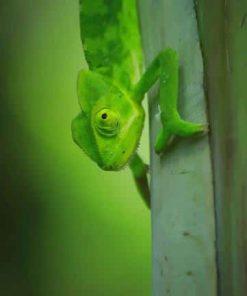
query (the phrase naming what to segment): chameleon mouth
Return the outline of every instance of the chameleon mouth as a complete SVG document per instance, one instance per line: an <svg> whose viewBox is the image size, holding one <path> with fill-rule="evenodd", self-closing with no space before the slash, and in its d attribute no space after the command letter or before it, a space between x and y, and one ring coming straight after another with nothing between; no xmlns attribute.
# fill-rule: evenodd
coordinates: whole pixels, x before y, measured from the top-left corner
<svg viewBox="0 0 247 296"><path fill-rule="evenodd" d="M101 170L102 169L106 171L114 171L114 167L111 165L104 165L106 166L101 166Z"/></svg>
<svg viewBox="0 0 247 296"><path fill-rule="evenodd" d="M99 167L105 171L118 171L120 170L128 163L129 159L130 158L125 157L121 157L120 159L119 155L113 155L115 156L111 158L107 160L106 160L100 164L98 162Z"/></svg>
<svg viewBox="0 0 247 296"><path fill-rule="evenodd" d="M113 150L109 148L101 152L101 159L102 159L101 163L98 163L99 167L105 171L119 171L125 168L132 160L137 150L140 143L138 138L138 141L131 147L126 144L124 145L116 145L114 150Z"/></svg>
<svg viewBox="0 0 247 296"><path fill-rule="evenodd" d="M106 164L106 163L99 165L101 169L105 170L106 171L118 171L124 168L128 165L130 158L130 157L125 156L127 157L122 157L121 160L116 161L116 160L113 159ZM127 154L126 151L122 151L122 154L126 154L125 153ZM117 159L119 159L119 157L114 158Z"/></svg>

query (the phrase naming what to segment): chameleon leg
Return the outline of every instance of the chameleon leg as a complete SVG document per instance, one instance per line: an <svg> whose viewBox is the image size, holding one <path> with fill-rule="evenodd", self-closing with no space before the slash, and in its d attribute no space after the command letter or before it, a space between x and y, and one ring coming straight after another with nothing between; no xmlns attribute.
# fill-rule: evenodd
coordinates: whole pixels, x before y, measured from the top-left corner
<svg viewBox="0 0 247 296"><path fill-rule="evenodd" d="M164 151L167 147L171 138L171 132L166 128L162 127L162 128L159 133L156 139L155 146L155 150L158 154L159 152L160 151Z"/></svg>
<svg viewBox="0 0 247 296"><path fill-rule="evenodd" d="M179 67L177 54L175 50L171 49L166 49L158 55L147 69L139 81L132 90L132 99L139 103L143 100L144 95L159 78L160 80L160 90L159 103L161 111L161 121L163 126L157 138L155 145L155 149L156 153L162 153L166 148L174 135L185 137L200 134L207 132L207 126L200 124L188 122L182 119L181 118L177 110L177 103L179 86L178 83L178 67Z"/></svg>
<svg viewBox="0 0 247 296"><path fill-rule="evenodd" d="M181 118L177 110L178 87L178 60L177 55L175 51L171 49L167 49L159 55L160 67L160 92L159 103L161 111L161 119L163 127L158 136L155 145L155 150L158 154L165 150L169 141L173 135L184 137L195 135L202 134L206 132L206 125L188 122L182 119Z"/></svg>
<svg viewBox="0 0 247 296"><path fill-rule="evenodd" d="M136 153L132 159L129 165L130 168L132 172L137 188L147 206L150 208L150 193L147 175L148 167L143 161L137 153Z"/></svg>

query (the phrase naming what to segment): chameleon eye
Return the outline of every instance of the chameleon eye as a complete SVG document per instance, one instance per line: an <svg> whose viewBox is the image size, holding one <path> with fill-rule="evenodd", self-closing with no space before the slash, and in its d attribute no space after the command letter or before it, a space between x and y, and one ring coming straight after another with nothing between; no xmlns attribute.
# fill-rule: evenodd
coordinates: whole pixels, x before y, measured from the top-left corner
<svg viewBox="0 0 247 296"><path fill-rule="evenodd" d="M102 119L107 119L107 113L103 113L101 116Z"/></svg>
<svg viewBox="0 0 247 296"><path fill-rule="evenodd" d="M95 126L97 131L102 135L108 137L112 137L116 135L118 133L119 129L119 118L118 114L110 109L103 109L96 113L95 118Z"/></svg>

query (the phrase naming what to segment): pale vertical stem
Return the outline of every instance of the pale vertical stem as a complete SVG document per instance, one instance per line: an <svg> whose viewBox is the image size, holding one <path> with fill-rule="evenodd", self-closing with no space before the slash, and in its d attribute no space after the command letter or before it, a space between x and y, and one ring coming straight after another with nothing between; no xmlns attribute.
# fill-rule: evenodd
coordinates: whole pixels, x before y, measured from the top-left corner
<svg viewBox="0 0 247 296"><path fill-rule="evenodd" d="M155 155L153 147L157 135L161 125L157 115L158 111L157 102L158 85L149 93L151 156L152 232L153 248L152 252L153 264L153 296L162 296L166 295L181 296L187 295L194 296L216 296L216 291L215 230L212 173L208 137L183 140L178 144L162 158ZM140 21L146 65L150 63L161 50L167 47L174 48L178 52L180 64L179 83L179 109L184 119L199 122L206 122L206 110L203 87L203 66L193 0L139 0L139 7Z"/></svg>

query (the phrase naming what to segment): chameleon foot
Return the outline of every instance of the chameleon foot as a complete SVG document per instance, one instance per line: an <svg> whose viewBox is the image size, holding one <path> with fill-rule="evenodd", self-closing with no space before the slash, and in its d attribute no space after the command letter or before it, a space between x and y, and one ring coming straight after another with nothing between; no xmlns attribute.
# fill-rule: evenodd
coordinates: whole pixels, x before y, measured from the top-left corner
<svg viewBox="0 0 247 296"><path fill-rule="evenodd" d="M157 137L155 145L155 152L158 154L162 154L167 148L171 142L175 135L176 136L182 137L201 136L207 134L208 130L208 126L207 125L188 122L181 119L179 119L175 121L170 123L166 122L166 127L163 127Z"/></svg>

